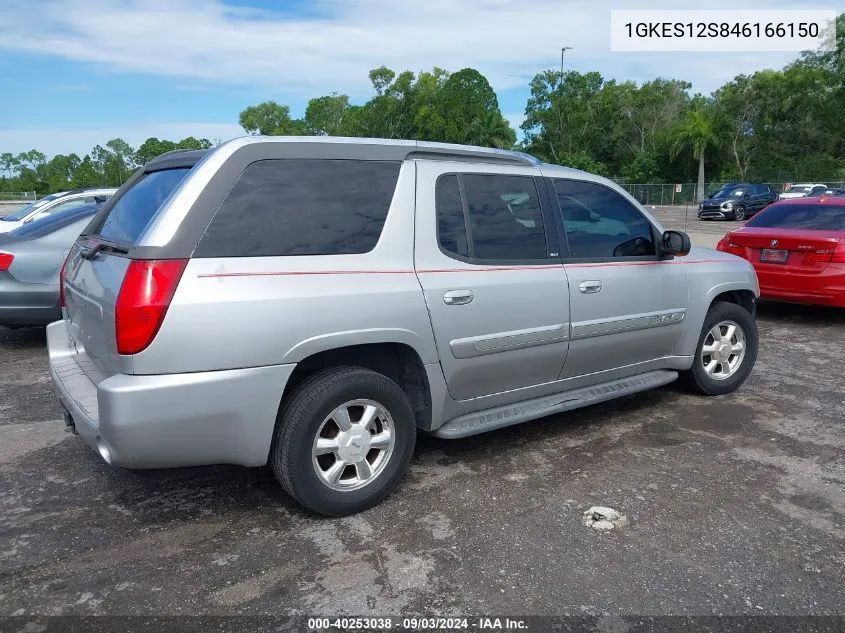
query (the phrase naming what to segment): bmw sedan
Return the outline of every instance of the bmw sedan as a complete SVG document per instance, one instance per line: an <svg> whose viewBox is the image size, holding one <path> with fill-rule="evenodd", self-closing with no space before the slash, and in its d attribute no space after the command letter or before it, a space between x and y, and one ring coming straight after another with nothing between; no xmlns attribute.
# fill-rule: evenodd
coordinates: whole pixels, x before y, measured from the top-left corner
<svg viewBox="0 0 845 633"><path fill-rule="evenodd" d="M775 203L746 223L743 227L728 233L717 245L717 250L735 254L748 260L755 268L760 284L761 298L782 301L845 307L845 196L787 199Z"/></svg>

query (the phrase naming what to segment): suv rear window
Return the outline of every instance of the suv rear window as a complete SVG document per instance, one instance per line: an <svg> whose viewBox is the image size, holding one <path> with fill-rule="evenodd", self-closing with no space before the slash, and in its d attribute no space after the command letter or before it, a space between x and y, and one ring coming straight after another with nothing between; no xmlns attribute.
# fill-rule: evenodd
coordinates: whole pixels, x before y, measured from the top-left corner
<svg viewBox="0 0 845 633"><path fill-rule="evenodd" d="M151 221L162 204L176 188L191 168L185 167L152 172L145 175L119 198L102 222L99 231L94 232L105 238L114 241L135 244Z"/></svg>
<svg viewBox="0 0 845 633"><path fill-rule="evenodd" d="M372 251L380 237L398 179L401 163L394 161L303 159L271 159L254 162L247 167L224 200L197 247L194 257L234 257L357 254Z"/></svg>

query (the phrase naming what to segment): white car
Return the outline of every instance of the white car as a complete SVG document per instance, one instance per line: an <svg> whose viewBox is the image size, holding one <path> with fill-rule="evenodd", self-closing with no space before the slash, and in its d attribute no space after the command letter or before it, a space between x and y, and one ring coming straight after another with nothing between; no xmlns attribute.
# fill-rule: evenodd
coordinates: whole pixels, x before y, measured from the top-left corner
<svg viewBox="0 0 845 633"><path fill-rule="evenodd" d="M805 197L810 197L824 195L829 189L826 184L800 183L791 186L788 191L784 192L779 195L779 199L787 199Z"/></svg>
<svg viewBox="0 0 845 633"><path fill-rule="evenodd" d="M57 212L68 210L72 208L106 200L118 189L115 188L87 188L55 193L29 204L13 213L0 218L0 233L6 233L26 224L51 215Z"/></svg>

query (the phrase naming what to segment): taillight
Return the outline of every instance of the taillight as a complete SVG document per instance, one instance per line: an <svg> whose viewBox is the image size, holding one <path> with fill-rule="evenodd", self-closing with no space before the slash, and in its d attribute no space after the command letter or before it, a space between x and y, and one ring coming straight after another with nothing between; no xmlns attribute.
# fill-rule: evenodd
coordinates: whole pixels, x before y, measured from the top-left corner
<svg viewBox="0 0 845 633"><path fill-rule="evenodd" d="M0 271L7 271L11 265L14 259L14 255L8 253L0 252Z"/></svg>
<svg viewBox="0 0 845 633"><path fill-rule="evenodd" d="M830 263L834 252L833 249L820 249L807 254L806 258L808 262L825 264Z"/></svg>
<svg viewBox="0 0 845 633"><path fill-rule="evenodd" d="M831 263L845 263L845 243L840 242L834 252L831 259Z"/></svg>
<svg viewBox="0 0 845 633"><path fill-rule="evenodd" d="M141 352L152 342L160 327L188 261L184 259L178 260L134 260L130 263L120 289L115 308L115 323L117 350L119 354L129 355Z"/></svg>
<svg viewBox="0 0 845 633"><path fill-rule="evenodd" d="M65 309L66 305L64 286L65 282L65 276L67 264L70 257L70 252L65 259L60 270L59 279L59 287L60 307Z"/></svg>
<svg viewBox="0 0 845 633"><path fill-rule="evenodd" d="M720 251L730 253L742 257L745 255L745 249L741 246L731 242L730 239L730 233L718 241L716 249Z"/></svg>

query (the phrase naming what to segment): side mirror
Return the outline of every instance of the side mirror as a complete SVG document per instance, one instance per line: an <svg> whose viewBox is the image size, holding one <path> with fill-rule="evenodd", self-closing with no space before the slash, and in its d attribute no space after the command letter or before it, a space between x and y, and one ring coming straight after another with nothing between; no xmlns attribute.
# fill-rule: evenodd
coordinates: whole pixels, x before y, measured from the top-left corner
<svg viewBox="0 0 845 633"><path fill-rule="evenodd" d="M94 200L95 204L101 204L105 202L108 198L107 196L94 196Z"/></svg>
<svg viewBox="0 0 845 633"><path fill-rule="evenodd" d="M601 221L602 217L594 212L590 211L589 214L589 221L592 223L597 223Z"/></svg>
<svg viewBox="0 0 845 633"><path fill-rule="evenodd" d="M663 233L661 240L662 252L669 255L682 256L686 255L690 252L691 246L691 241L688 235L684 232L673 230L668 230Z"/></svg>

